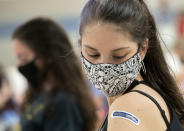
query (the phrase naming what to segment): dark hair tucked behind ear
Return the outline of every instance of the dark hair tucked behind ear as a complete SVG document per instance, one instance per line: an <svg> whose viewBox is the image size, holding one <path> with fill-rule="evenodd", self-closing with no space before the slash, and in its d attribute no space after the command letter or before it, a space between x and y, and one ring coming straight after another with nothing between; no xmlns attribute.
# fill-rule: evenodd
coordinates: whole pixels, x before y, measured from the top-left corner
<svg viewBox="0 0 184 131"><path fill-rule="evenodd" d="M53 88L59 90L69 92L75 99L81 110L84 120L84 131L93 131L95 127L96 119L95 107L93 103L91 94L90 93L89 88L84 78L81 70L82 68L80 63L74 52L70 53L73 49L69 40L65 32L58 24L51 20L46 18L35 18L22 25L16 29L13 35L13 39L17 39L21 41L29 47L36 55L36 56L41 58L43 62L44 66L44 74L40 81L43 82L49 77L53 78L55 82ZM31 103L32 99L37 95L39 89L34 88L29 88L27 92L25 100L22 109L24 110L26 105ZM48 96L54 96L52 94Z"/></svg>
<svg viewBox="0 0 184 131"><path fill-rule="evenodd" d="M154 19L149 10L147 6L143 0L89 0L85 6L83 10L81 15L80 34L82 36L85 27L91 23L100 22L110 23L116 25L124 32L129 33L133 41L138 43L139 49L147 37L149 40L149 45L147 53L145 57L144 62L146 69L146 75L141 70L141 74L144 80L148 81L154 88L163 94L167 101L174 109L177 113L183 125L184 125L184 101L180 93L175 81L171 75L165 60L164 57L163 52L161 48L158 31L157 30Z"/></svg>

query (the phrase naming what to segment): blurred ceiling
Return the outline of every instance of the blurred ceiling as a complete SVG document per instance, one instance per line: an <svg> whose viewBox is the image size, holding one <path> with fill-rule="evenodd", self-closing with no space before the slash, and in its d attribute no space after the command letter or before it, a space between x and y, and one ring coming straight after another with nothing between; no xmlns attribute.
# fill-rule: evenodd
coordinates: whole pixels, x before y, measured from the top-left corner
<svg viewBox="0 0 184 131"><path fill-rule="evenodd" d="M82 9L84 5L87 0L0 0L0 22L3 23L1 22L17 21L23 20L31 18L35 16L47 16L54 17L61 16L65 17L70 16L79 16Z"/></svg>

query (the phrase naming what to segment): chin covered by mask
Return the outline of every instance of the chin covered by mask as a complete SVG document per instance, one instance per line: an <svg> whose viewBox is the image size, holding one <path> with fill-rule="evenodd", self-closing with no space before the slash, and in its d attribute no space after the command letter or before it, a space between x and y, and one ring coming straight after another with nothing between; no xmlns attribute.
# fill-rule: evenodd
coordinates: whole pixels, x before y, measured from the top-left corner
<svg viewBox="0 0 184 131"><path fill-rule="evenodd" d="M102 92L105 95L110 97L115 96L122 93L122 94L127 90L130 85L136 78L140 71L142 66L141 62L141 58L139 53L136 53L135 55L124 62L120 64L93 64L86 59L81 52L81 56L83 68L88 78L96 88Z"/></svg>
<svg viewBox="0 0 184 131"><path fill-rule="evenodd" d="M34 61L33 61L29 63L18 67L19 72L26 78L31 86L31 87L36 88L38 87L38 81L39 71L35 64L34 65Z"/></svg>

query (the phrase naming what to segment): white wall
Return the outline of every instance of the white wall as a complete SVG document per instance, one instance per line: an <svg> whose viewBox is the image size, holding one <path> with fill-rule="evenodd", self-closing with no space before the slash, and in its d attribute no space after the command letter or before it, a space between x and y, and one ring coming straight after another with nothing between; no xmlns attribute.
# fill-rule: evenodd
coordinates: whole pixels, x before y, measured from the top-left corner
<svg viewBox="0 0 184 131"><path fill-rule="evenodd" d="M39 16L47 16L57 20L58 18L59 20L64 19L62 20L73 18L78 18L83 7L87 0L0 0L0 29L4 28L5 28L4 32L0 31L0 35L5 34L6 30L7 32L6 27L7 29L11 28L9 26L19 25L20 24L34 17ZM7 66L15 65L15 59L13 55L12 48L11 34L9 33L10 34L4 36L0 36L0 64L4 64L2 65ZM76 30L75 34L74 32L70 32L70 36L71 38L74 42L76 45L76 41L78 32Z"/></svg>
<svg viewBox="0 0 184 131"><path fill-rule="evenodd" d="M75 16L79 16L80 12L81 12L82 8L87 0L0 0L0 21L16 21L21 19L25 20L35 16L43 15L48 16L55 16L53 17L60 16L68 16L66 17Z"/></svg>

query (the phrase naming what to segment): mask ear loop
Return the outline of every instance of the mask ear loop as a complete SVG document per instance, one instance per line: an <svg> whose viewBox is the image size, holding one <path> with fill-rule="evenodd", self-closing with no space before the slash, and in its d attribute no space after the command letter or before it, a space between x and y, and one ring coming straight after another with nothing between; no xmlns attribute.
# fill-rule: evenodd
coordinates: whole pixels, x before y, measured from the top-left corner
<svg viewBox="0 0 184 131"><path fill-rule="evenodd" d="M144 73L145 74L146 74L146 70L143 60L141 62L141 67ZM141 46L139 46L137 52L137 54L140 50ZM140 45L140 44L139 43L139 45Z"/></svg>
<svg viewBox="0 0 184 131"><path fill-rule="evenodd" d="M143 61L141 61L142 71L143 69L144 74L146 74L146 69Z"/></svg>

